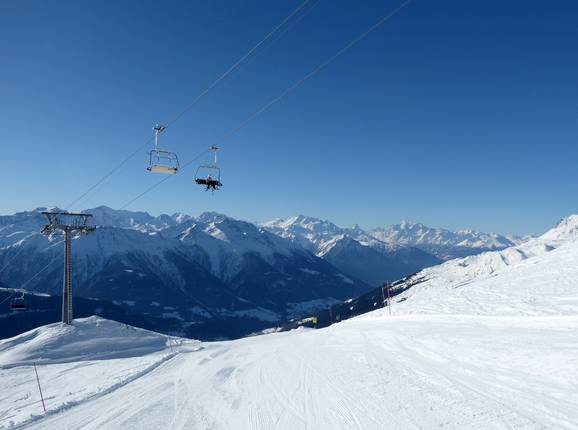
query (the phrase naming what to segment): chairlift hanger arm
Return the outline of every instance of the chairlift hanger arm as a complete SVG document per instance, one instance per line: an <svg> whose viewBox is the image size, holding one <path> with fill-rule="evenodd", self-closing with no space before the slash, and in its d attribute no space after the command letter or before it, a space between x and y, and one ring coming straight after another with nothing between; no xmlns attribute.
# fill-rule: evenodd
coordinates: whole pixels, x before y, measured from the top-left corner
<svg viewBox="0 0 578 430"><path fill-rule="evenodd" d="M217 165L217 152L220 148L216 145L211 145L210 150L213 151L214 157L214 162L215 168Z"/></svg>
<svg viewBox="0 0 578 430"><path fill-rule="evenodd" d="M166 126L158 125L158 124L154 126L153 129L155 132L155 148L158 152L159 144L159 134L165 130L166 128Z"/></svg>

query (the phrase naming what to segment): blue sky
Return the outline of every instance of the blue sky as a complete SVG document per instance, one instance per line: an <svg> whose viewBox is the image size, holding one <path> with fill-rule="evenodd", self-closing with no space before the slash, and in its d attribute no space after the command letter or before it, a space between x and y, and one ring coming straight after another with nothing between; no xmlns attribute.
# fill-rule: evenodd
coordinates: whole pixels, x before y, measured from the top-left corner
<svg viewBox="0 0 578 430"><path fill-rule="evenodd" d="M195 214L211 209L254 222L301 213L329 219L341 225L380 226L408 219L434 226L522 234L543 232L564 215L578 212L578 3L571 1L450 1L430 2L416 0L376 31L239 132L222 143L223 191L212 195L192 187L192 166L127 207L156 214L180 211ZM43 206L65 206L151 136L154 123L168 121L303 1L121 1L84 2L8 1L0 2L0 111L3 160L1 214ZM400 3L395 1L309 1L303 14L164 133L163 142L186 162L310 71ZM72 210L104 204L119 208L161 178L146 173L147 151L143 150Z"/></svg>

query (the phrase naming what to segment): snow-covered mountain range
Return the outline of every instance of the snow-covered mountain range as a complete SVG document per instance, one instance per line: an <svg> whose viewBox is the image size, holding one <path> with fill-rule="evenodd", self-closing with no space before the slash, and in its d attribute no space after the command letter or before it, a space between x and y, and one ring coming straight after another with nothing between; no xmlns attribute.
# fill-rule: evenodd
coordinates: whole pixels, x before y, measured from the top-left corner
<svg viewBox="0 0 578 430"><path fill-rule="evenodd" d="M278 219L263 223L263 227L282 237L289 239L330 262L340 269L371 284L377 285L388 279L394 280L449 259L477 254L490 250L502 249L522 242L528 238L506 237L491 233L482 233L471 230L455 231L429 227L405 221L393 226L365 231L358 226L351 228L341 228L329 221L301 215L285 219Z"/></svg>
<svg viewBox="0 0 578 430"><path fill-rule="evenodd" d="M112 302L115 306L94 305L99 309L110 309L118 316L118 305L130 313L172 320L182 333L199 337L224 335L235 336L244 334L243 330L222 333L220 329L245 326L248 332L363 293L373 285L400 278L440 263L442 259L424 250L427 245L444 246L445 251L459 245L472 253L507 245L507 239L494 235L410 228L407 223L392 227L386 237L385 230L365 231L358 227L341 228L330 222L303 216L268 222L260 226L211 212L195 217L181 213L153 216L147 213L113 209L102 206L88 210L98 228L94 234L75 239L73 244L74 288L77 297L92 298ZM45 208L0 217L0 281L10 286L53 295L60 295L62 274L62 236L45 237L39 233L46 221L41 213ZM236 325L214 323L221 319L236 319L243 322Z"/></svg>
<svg viewBox="0 0 578 430"><path fill-rule="evenodd" d="M205 213L196 218L180 214L153 216L140 212L118 211L105 207L90 209L97 227L95 233L73 240L74 288L76 296L110 301L138 314L150 314L181 322L181 333L198 336L239 335L359 294L369 288L367 284L338 270L330 263L298 245L253 224L214 213ZM0 280L10 286L51 294L60 294L62 282L62 236L45 237L39 233L45 221L40 208L33 211L0 217ZM236 328L236 332L221 332L219 327ZM235 320L238 324L217 324L224 320Z"/></svg>
<svg viewBox="0 0 578 430"><path fill-rule="evenodd" d="M299 215L285 220L278 219L262 224L264 228L292 242L297 244L329 262L342 271L363 280L372 285L380 285L389 280L394 280L415 272L425 267L439 264L442 260L416 247L401 245L380 241L358 227L351 229L341 228L330 222L311 217Z"/></svg>
<svg viewBox="0 0 578 430"><path fill-rule="evenodd" d="M373 237L386 243L394 243L399 245L414 246L431 253L445 260L473 255L490 250L497 250L520 244L529 239L530 236L521 237L515 236L505 236L493 233L484 233L471 230L462 230L454 231L438 228L431 228L419 223L414 223L406 221L389 227L373 229L367 232Z"/></svg>
<svg viewBox="0 0 578 430"><path fill-rule="evenodd" d="M114 428L133 429L167 427L178 429L199 428L232 429L356 428L533 429L575 429L578 418L577 402L578 374L575 370L578 354L578 215L567 217L542 236L508 248L458 259L424 270L412 277L422 280L395 297L391 309L381 309L318 330L302 329L224 342L197 342L144 331L97 317L76 320L71 327L53 323L0 342L0 375L4 384L0 394L0 428ZM45 394L47 413L43 413L32 363L36 363Z"/></svg>
<svg viewBox="0 0 578 430"><path fill-rule="evenodd" d="M493 233L485 233L472 230L461 230L455 231L439 228L431 228L419 223L413 223L406 220L394 225L367 230L363 230L357 225L352 228L341 228L329 221L303 215L298 215L285 219L277 219L261 224L265 227L284 237L299 241L301 245L318 252L330 242L340 236L347 235L365 245L375 247L382 247L387 246L392 248L404 246L412 246L435 250L456 248L456 253L461 249L470 249L472 254L479 253L483 251L500 249L519 244L529 239L531 237L505 236ZM455 255L441 254L437 256L447 259L455 258Z"/></svg>

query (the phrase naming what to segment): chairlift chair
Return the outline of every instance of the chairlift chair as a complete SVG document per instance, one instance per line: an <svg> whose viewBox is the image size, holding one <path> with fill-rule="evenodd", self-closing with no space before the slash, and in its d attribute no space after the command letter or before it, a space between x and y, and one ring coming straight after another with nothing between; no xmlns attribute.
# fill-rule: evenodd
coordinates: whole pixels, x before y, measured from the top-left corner
<svg viewBox="0 0 578 430"><path fill-rule="evenodd" d="M209 148L214 153L214 157L213 164L207 164L198 166L194 178L194 180L197 185L204 186L207 192L210 188L213 191L219 190L222 185L221 180L221 170L217 164L217 151L220 149L214 145Z"/></svg>
<svg viewBox="0 0 578 430"><path fill-rule="evenodd" d="M14 298L11 302L11 303L10 307L12 311L22 311L27 309L27 307L24 298L24 292L20 297Z"/></svg>
<svg viewBox="0 0 578 430"><path fill-rule="evenodd" d="M153 128L155 131L155 148L149 152L149 165L147 169L150 173L172 174L176 174L180 166L176 153L166 150L160 149L159 144L159 134L167 128L164 126L157 125Z"/></svg>

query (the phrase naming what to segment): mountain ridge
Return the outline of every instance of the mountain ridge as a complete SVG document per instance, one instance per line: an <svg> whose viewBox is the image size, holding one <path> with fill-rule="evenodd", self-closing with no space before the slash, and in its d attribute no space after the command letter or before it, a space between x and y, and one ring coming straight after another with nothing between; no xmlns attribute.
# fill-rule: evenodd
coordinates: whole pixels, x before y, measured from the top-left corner
<svg viewBox="0 0 578 430"><path fill-rule="evenodd" d="M153 216L145 212L119 211L103 206L84 211L93 214L97 229L93 234L73 239L74 289L77 296L114 302L129 314L148 314L155 317L171 319L182 328L182 334L191 335L205 325L223 320L222 327L231 327L230 319L239 319L240 325L255 330L293 317L297 317L360 294L374 286L410 275L423 269L441 263L442 259L418 247L381 240L358 226L351 228L342 228L329 221L301 215L258 225L214 212L204 212L195 217L181 213ZM41 213L48 208L37 208L33 210L0 217L0 268L6 266L0 274L0 280L11 287L24 287L29 290L52 295L60 295L62 278L62 236L56 234L48 237L38 233L46 221ZM47 267L39 276L35 275L42 267ZM218 335L218 327L210 333Z"/></svg>
<svg viewBox="0 0 578 430"><path fill-rule="evenodd" d="M521 237L516 240L492 233L481 233L474 230L461 230L455 231L428 227L422 224L405 221L388 227L365 230L356 225L352 228L342 228L329 221L300 214L286 219L279 218L260 224L265 228L283 237L291 240L309 249L318 256L326 259L340 269L372 284L376 285L386 280L397 279L425 268L455 258L482 253L489 250L503 249L524 241ZM352 240L356 242L358 246L354 246Z"/></svg>
<svg viewBox="0 0 578 430"><path fill-rule="evenodd" d="M197 335L200 326L222 321L222 330L229 330L232 321L252 332L317 308L355 296L370 288L367 284L340 271L328 262L297 245L253 224L219 214L206 212L195 218L181 214L153 217L143 212L119 211L104 207L88 210L94 214L97 230L89 235L73 238L73 283L76 296L112 301L132 313L165 316L182 322L182 335ZM56 234L45 236L38 232L45 222L40 209L8 216L0 216L0 268L6 266L0 274L0 280L11 286L53 295L60 294L62 282L62 235Z"/></svg>

